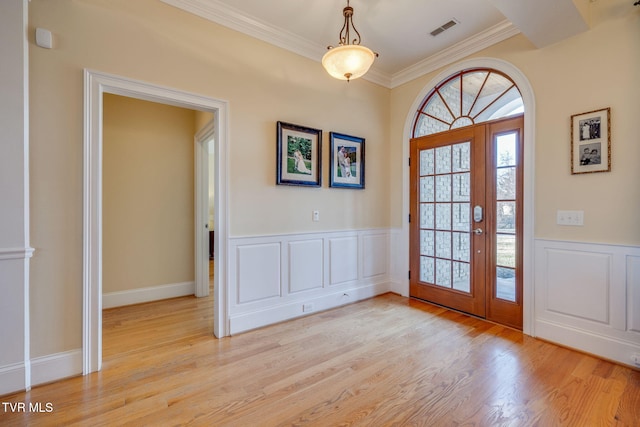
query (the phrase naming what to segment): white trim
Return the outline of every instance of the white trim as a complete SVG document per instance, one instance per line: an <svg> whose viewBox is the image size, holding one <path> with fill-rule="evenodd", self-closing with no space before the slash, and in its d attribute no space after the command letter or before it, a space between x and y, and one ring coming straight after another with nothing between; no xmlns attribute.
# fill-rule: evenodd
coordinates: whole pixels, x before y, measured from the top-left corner
<svg viewBox="0 0 640 427"><path fill-rule="evenodd" d="M31 258L35 250L34 248L29 247L27 248L0 248L0 260L5 260L22 259Z"/></svg>
<svg viewBox="0 0 640 427"><path fill-rule="evenodd" d="M535 306L535 330L538 337L596 355L600 357L638 368L640 364L634 364L632 356L640 353L640 269L640 246L542 239L536 239ZM585 294L576 305L575 295L584 290Z"/></svg>
<svg viewBox="0 0 640 427"><path fill-rule="evenodd" d="M327 50L325 45L321 45L269 23L247 15L240 10L217 0L160 0L165 3L226 27L293 52L311 59L319 60Z"/></svg>
<svg viewBox="0 0 640 427"><path fill-rule="evenodd" d="M524 201L523 248L523 332L528 335L535 336L534 325L534 259L535 252L534 231L534 208L535 160L535 99L532 87L525 75L515 66L503 60L492 58L473 58L453 64L433 77L416 97L409 111L405 122L403 134L403 181L402 212L403 223L400 249L409 270L409 225L406 220L409 215L409 167L406 160L409 156L411 133L416 112L426 96L434 87L446 78L461 70L478 67L495 69L504 73L512 79L520 91L524 105ZM402 287L402 295L409 295L409 282L406 278Z"/></svg>
<svg viewBox="0 0 640 427"><path fill-rule="evenodd" d="M81 349L73 350L35 358L31 360L33 386L48 383L70 377L77 376L82 374L82 362L83 358Z"/></svg>
<svg viewBox="0 0 640 427"><path fill-rule="evenodd" d="M101 370L102 352L101 316L102 304L102 234L102 101L103 93L111 93L175 106L212 112L217 131L216 164L215 218L217 238L220 242L216 252L218 263L216 270L214 289L214 334L218 337L227 336L226 306L227 282L226 274L228 201L227 178L228 104L227 102L196 94L92 70L84 69L84 122L83 263L83 374Z"/></svg>
<svg viewBox="0 0 640 427"><path fill-rule="evenodd" d="M356 286L344 288L339 291L318 297L304 300L304 303L297 301L269 307L263 310L244 313L236 315L230 316L230 332L232 335L258 328L268 325L324 311L344 305L361 301L381 295L391 291L392 284L388 281L363 285L360 283ZM313 311L307 312L303 312L303 305L309 304L313 306Z"/></svg>
<svg viewBox="0 0 640 427"><path fill-rule="evenodd" d="M194 190L195 206L195 285L195 295L198 297L204 297L209 295L209 252L208 248L209 236L209 230L208 226L209 220L209 163L208 140L214 139L214 144L218 144L215 137L215 122L211 120L194 136L194 162L195 186Z"/></svg>
<svg viewBox="0 0 640 427"><path fill-rule="evenodd" d="M22 0L23 12L22 14L24 34L22 46L23 52L23 116L24 120L23 129L23 160L24 164L23 175L23 209L24 225L23 223L25 252L24 253L24 280L24 334L25 388L28 392L31 388L32 376L30 358L30 343L31 339L30 328L30 259L33 254L34 249L30 247L30 161L30 120L29 51L30 45L28 36L29 20L28 0Z"/></svg>
<svg viewBox="0 0 640 427"><path fill-rule="evenodd" d="M103 309L111 308L160 300L185 296L194 295L196 286L195 282L191 281L189 282L175 283L122 291L111 292L103 294Z"/></svg>
<svg viewBox="0 0 640 427"><path fill-rule="evenodd" d="M28 376L27 371L29 370L24 362L17 363L3 366L0 366L0 396L15 392L24 390L30 388L25 386L25 378Z"/></svg>
<svg viewBox="0 0 640 427"><path fill-rule="evenodd" d="M237 333L369 298L391 291L396 286L389 273L393 268L390 264L390 228L374 228L244 237L230 238L229 266L229 316L231 333ZM364 268L369 261L377 266L375 270ZM300 277L304 277L304 286L291 286L300 283Z"/></svg>
<svg viewBox="0 0 640 427"><path fill-rule="evenodd" d="M326 50L326 45L321 45L276 26L247 15L240 10L218 0L160 0L165 3L203 18L279 47L315 61L320 62ZM376 70L374 66L362 79L372 82L391 89L468 56L520 33L518 29L509 21L505 20L486 30L462 41L396 73L391 74Z"/></svg>
<svg viewBox="0 0 640 427"><path fill-rule="evenodd" d="M391 81L390 88L394 88L452 63L500 42L519 34L521 32L510 22L506 20L484 31L420 61L417 63L403 70L393 74Z"/></svg>
<svg viewBox="0 0 640 427"><path fill-rule="evenodd" d="M639 344L624 341L616 338L594 333L590 331L551 321L538 319L536 322L536 330L538 337L563 346L579 350L598 357L638 369L640 365L635 365L629 355L640 353L640 348Z"/></svg>

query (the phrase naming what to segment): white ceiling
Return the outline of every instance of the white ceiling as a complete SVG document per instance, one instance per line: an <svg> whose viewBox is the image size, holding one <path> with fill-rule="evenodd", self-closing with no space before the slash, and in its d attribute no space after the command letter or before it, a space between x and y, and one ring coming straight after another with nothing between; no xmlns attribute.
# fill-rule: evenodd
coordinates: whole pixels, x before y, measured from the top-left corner
<svg viewBox="0 0 640 427"><path fill-rule="evenodd" d="M351 0L350 4L354 10L353 23L362 36L362 43L380 55L364 79L389 87L396 86L522 32L536 47L542 47L589 29L583 17L591 0ZM338 45L338 36L344 20L342 12L347 0L162 0L163 2L315 60L320 61L328 45ZM458 24L434 38L430 32L451 20L455 20Z"/></svg>

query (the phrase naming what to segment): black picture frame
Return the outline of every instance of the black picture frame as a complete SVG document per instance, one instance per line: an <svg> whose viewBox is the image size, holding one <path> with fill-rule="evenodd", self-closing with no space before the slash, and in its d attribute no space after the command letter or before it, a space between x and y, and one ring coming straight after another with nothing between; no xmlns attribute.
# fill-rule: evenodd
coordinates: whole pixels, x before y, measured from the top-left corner
<svg viewBox="0 0 640 427"><path fill-rule="evenodd" d="M330 132L330 162L329 167L330 183L330 187L338 188L365 189L365 138L353 136L335 132Z"/></svg>
<svg viewBox="0 0 640 427"><path fill-rule="evenodd" d="M322 175L321 163L322 153L322 130L279 121L277 127L276 185L283 185L321 187Z"/></svg>

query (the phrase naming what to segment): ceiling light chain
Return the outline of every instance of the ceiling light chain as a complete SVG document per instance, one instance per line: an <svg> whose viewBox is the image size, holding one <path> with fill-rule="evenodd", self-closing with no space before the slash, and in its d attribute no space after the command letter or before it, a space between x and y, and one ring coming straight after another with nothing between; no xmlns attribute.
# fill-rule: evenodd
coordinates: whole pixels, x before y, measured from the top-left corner
<svg viewBox="0 0 640 427"><path fill-rule="evenodd" d="M347 6L343 9L344 23L339 35L339 47L328 46L328 52L323 56L322 63L327 72L335 78L348 81L360 77L365 74L373 63L378 54L361 45L361 36L353 23L353 15L354 11L350 4L350 0L347 0ZM351 40L351 28L358 37Z"/></svg>

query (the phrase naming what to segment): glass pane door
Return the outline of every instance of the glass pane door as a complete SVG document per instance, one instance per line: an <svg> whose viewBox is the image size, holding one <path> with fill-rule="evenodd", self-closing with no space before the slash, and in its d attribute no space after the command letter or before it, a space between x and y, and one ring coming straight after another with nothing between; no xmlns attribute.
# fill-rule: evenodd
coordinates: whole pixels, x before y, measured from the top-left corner
<svg viewBox="0 0 640 427"><path fill-rule="evenodd" d="M517 210L516 201L517 177L516 173L517 161L516 149L517 147L516 132L510 132L496 136L496 160L496 199L495 203L496 219L495 239L496 243L496 297L507 301L516 302L516 223Z"/></svg>
<svg viewBox="0 0 640 427"><path fill-rule="evenodd" d="M474 205L484 205L485 156L484 133L480 128L467 127L436 135L426 136L412 140L411 157L411 211L416 220L411 223L411 271L417 273L411 277L410 295L480 316L485 315L485 295L484 280L485 235L472 233L475 223L471 213Z"/></svg>
<svg viewBox="0 0 640 427"><path fill-rule="evenodd" d="M522 164L522 134L523 126L522 117L488 123L487 137L490 142L488 177L494 215L493 225L487 238L489 249L488 272L487 318L497 322L522 329L522 227L523 223L522 194L523 183Z"/></svg>
<svg viewBox="0 0 640 427"><path fill-rule="evenodd" d="M522 200L522 134L523 120L521 116L411 139L410 186L411 219L410 230L410 296L432 302L517 328L522 328Z"/></svg>
<svg viewBox="0 0 640 427"><path fill-rule="evenodd" d="M470 292L470 226L470 141L460 143L419 150L420 175L420 281L442 287L468 293Z"/></svg>

